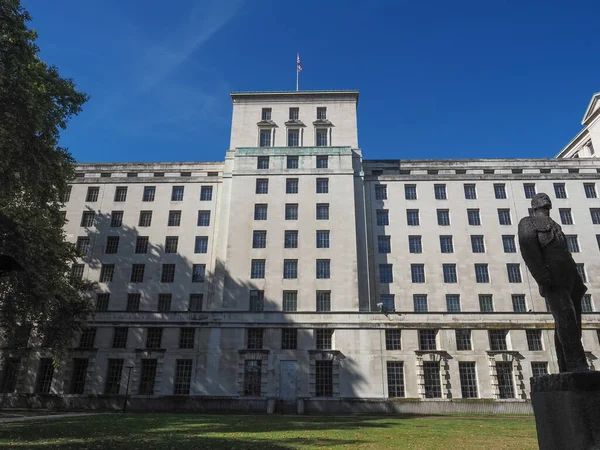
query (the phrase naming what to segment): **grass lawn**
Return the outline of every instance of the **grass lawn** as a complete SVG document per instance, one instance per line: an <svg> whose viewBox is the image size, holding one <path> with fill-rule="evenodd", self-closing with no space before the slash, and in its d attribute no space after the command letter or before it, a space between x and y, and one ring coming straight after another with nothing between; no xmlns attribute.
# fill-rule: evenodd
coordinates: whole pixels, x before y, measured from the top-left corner
<svg viewBox="0 0 600 450"><path fill-rule="evenodd" d="M320 448L343 449L518 449L537 449L534 417L473 416L463 417L325 416L150 414L132 414L123 415L114 413L70 418L8 423L0 423L0 448L45 450L106 449L148 450L159 449L315 449Z"/></svg>

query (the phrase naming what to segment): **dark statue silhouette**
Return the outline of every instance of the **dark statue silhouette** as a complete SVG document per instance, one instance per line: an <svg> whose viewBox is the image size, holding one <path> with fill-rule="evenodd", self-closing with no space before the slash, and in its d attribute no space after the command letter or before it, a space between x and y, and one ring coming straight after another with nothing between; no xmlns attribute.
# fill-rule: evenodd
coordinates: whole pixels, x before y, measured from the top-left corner
<svg viewBox="0 0 600 450"><path fill-rule="evenodd" d="M533 197L531 204L534 211L532 216L521 219L518 228L519 244L523 258L531 274L539 286L539 292L546 300L555 322L555 345L560 372L577 372L589 370L584 350L581 341L581 328L582 298L587 290L567 246L565 236L560 227L549 215L552 205L550 198L544 193L538 193Z"/></svg>

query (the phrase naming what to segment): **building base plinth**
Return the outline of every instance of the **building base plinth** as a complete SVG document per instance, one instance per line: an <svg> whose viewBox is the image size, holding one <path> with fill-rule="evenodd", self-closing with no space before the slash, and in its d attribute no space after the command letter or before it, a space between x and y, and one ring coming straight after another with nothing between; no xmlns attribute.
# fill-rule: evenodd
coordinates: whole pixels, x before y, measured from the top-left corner
<svg viewBox="0 0 600 450"><path fill-rule="evenodd" d="M535 416L538 440L540 450L563 449L600 450L600 372L595 371L587 372L574 372L546 375L530 379L531 385L531 400Z"/></svg>

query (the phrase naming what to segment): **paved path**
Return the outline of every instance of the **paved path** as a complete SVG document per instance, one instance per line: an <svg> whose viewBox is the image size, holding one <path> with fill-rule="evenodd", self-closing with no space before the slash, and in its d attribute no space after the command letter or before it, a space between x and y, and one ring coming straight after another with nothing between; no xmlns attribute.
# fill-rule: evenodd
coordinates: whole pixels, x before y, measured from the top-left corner
<svg viewBox="0 0 600 450"><path fill-rule="evenodd" d="M0 423L5 423L35 420L57 419L74 417L78 417L97 414L98 413L67 413L63 414L54 414L35 416L28 416L5 418L0 418Z"/></svg>

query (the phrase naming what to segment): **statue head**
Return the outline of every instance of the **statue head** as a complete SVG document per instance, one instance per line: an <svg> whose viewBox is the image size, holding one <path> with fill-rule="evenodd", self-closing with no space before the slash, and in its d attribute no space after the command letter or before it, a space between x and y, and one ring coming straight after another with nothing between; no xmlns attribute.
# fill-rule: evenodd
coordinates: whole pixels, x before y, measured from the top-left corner
<svg viewBox="0 0 600 450"><path fill-rule="evenodd" d="M548 195L544 193L538 193L532 198L531 203L531 205L534 210L542 208L545 209L550 210L552 207L552 203Z"/></svg>

